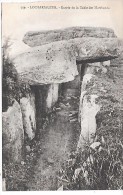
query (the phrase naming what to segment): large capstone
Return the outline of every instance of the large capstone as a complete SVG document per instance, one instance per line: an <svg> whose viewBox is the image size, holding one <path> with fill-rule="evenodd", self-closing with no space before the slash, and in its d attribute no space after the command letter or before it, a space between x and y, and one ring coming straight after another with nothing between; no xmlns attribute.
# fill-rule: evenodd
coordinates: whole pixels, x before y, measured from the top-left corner
<svg viewBox="0 0 123 195"><path fill-rule="evenodd" d="M33 47L42 45L58 41L65 40L73 39L78 38L87 37L104 38L112 38L116 37L116 36L113 30L109 28L95 27L71 27L69 28L57 30L39 31L31 31L26 33L23 39L24 43L25 43L30 46Z"/></svg>
<svg viewBox="0 0 123 195"><path fill-rule="evenodd" d="M96 62L109 60L117 57L118 53L117 55L118 39L116 38L75 38L77 39L72 39L68 41L60 41L41 46L37 47L31 48L26 52L19 55L14 59L14 63L16 67L19 74L23 80L28 82L31 85L38 85L56 83L61 83L71 81L78 75L78 71L76 63Z"/></svg>

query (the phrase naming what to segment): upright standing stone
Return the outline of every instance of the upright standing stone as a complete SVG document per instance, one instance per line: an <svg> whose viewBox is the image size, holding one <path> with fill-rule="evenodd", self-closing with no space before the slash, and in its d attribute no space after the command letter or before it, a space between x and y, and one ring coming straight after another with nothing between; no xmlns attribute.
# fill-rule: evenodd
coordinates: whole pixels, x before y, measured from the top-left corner
<svg viewBox="0 0 123 195"><path fill-rule="evenodd" d="M58 94L59 84L51 84L51 86L50 84L47 92L46 107L49 109L57 102L58 98Z"/></svg>
<svg viewBox="0 0 123 195"><path fill-rule="evenodd" d="M2 127L3 132L2 136L3 152L3 161L5 160L8 162L17 162L21 161L22 157L22 150L24 138L24 132L23 128L22 115L20 106L17 101L14 101L14 102L13 106L9 107L7 111L5 113L4 111L2 117L2 121L3 129Z"/></svg>
<svg viewBox="0 0 123 195"><path fill-rule="evenodd" d="M36 129L36 118L35 103L35 97L33 93L32 92L29 96L28 94L28 98L26 97L21 98L20 102L21 110L22 110L23 124L24 130L30 140L32 140L34 138Z"/></svg>
<svg viewBox="0 0 123 195"><path fill-rule="evenodd" d="M99 110L100 110L100 106L99 105L95 103L95 101L98 96L96 95L85 95L83 98L83 100L81 106L81 131L80 138L78 144L78 148L82 148L83 149L86 143L92 143L96 132L96 115Z"/></svg>

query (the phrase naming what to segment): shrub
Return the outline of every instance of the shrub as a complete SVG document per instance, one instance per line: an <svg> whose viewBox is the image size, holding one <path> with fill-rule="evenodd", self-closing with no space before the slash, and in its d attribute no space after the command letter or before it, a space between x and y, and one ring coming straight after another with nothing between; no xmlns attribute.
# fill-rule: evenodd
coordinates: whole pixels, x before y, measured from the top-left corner
<svg viewBox="0 0 123 195"><path fill-rule="evenodd" d="M11 45L10 40L11 39L7 38L3 45L2 63L2 68L3 66L2 73L2 111L6 111L8 108L9 105L10 107L13 103L13 101L15 98L18 102L19 100L19 96L20 92L19 85L19 81L18 74L11 59L10 58L8 53Z"/></svg>

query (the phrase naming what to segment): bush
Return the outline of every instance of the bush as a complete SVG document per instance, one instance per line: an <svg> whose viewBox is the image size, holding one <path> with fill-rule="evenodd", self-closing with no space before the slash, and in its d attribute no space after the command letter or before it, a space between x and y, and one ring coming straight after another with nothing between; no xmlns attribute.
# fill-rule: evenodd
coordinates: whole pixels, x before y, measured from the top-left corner
<svg viewBox="0 0 123 195"><path fill-rule="evenodd" d="M15 98L19 103L20 96L19 79L19 77L15 67L14 66L14 65L8 54L8 50L10 46L9 41L9 39L7 39L3 46L3 50L2 63L3 67L2 74L2 111L6 111L10 105L11 107Z"/></svg>

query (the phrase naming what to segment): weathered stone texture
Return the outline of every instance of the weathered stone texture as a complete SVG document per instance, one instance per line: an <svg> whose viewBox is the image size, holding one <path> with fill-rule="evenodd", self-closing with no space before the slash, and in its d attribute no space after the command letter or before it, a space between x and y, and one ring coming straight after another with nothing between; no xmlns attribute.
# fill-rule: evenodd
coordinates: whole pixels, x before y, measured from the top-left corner
<svg viewBox="0 0 123 195"><path fill-rule="evenodd" d="M35 102L35 97L33 93L32 93L27 97L29 98L25 97L21 98L20 103L22 113L23 123L24 130L30 140L32 140L34 138L36 129L36 117Z"/></svg>
<svg viewBox="0 0 123 195"><path fill-rule="evenodd" d="M110 60L106 61L103 62L103 66L110 66Z"/></svg>
<svg viewBox="0 0 123 195"><path fill-rule="evenodd" d="M96 118L97 113L100 111L101 105L99 100L97 104L97 99L103 94L105 98L105 92L106 92L102 83L103 83L103 79L101 84L98 78L99 77L104 75L108 72L104 72L104 68L107 70L103 65L103 63L95 63L93 64L87 64L85 70L85 74L82 81L81 92L80 100L79 113L79 121L81 125L81 131L79 140L78 144L78 148L84 149L84 147L87 143L89 144L93 143L96 132L97 125Z"/></svg>
<svg viewBox="0 0 123 195"><path fill-rule="evenodd" d="M99 105L95 103L95 101L98 96L96 95L85 95L83 98L81 106L81 132L79 140L78 145L79 148L83 148L83 145L84 147L86 143L92 143L96 132L96 115L99 110L100 110L100 106Z"/></svg>
<svg viewBox="0 0 123 195"><path fill-rule="evenodd" d="M23 39L24 43L25 43L30 46L33 47L46 44L53 42L64 40L74 39L77 38L87 37L104 38L109 38L116 37L116 36L113 30L109 28L93 27L71 27L69 28L57 30L39 31L31 31L26 33Z"/></svg>
<svg viewBox="0 0 123 195"><path fill-rule="evenodd" d="M90 60L90 62L98 61L102 61L109 60L113 58L117 57L117 50L118 39L112 38L77 38L72 40L66 41L61 41L41 46L37 47L31 48L26 52L19 55L14 59L14 63L20 75L23 80L28 82L31 85L36 85L56 83L61 83L71 81L78 75L78 72L76 64L78 62L85 62Z"/></svg>
<svg viewBox="0 0 123 195"><path fill-rule="evenodd" d="M86 67L85 74L83 78L81 89L80 103L79 110L79 121L81 125L81 131L79 140L78 144L78 148L84 149L84 147L86 143L90 144L94 141L95 137L95 134L100 133L101 130L102 132L102 127L108 135L112 129L118 128L114 121L112 121L111 117L115 117L118 115L115 115L118 111L120 114L120 110L119 112L117 108L121 106L121 91L117 97L117 91L119 91L117 84L116 84L114 75L112 73L112 68L110 71L109 67L105 66L105 62L100 64L96 63L92 64L87 64ZM116 123L120 123L118 120ZM112 113L115 113L114 116ZM114 122L115 128L113 125ZM111 126L112 123L112 128Z"/></svg>
<svg viewBox="0 0 123 195"><path fill-rule="evenodd" d="M3 133L2 133L3 155L3 159L8 161L19 162L22 158L22 149L24 137L24 132L23 127L22 116L20 106L16 101L14 101L13 106L9 107L7 111L5 112L3 112L2 119L2 123L3 127L2 129Z"/></svg>
<svg viewBox="0 0 123 195"><path fill-rule="evenodd" d="M58 98L58 90L59 84L53 84L49 85L49 86L47 94L46 103L46 107L49 109L57 102Z"/></svg>

